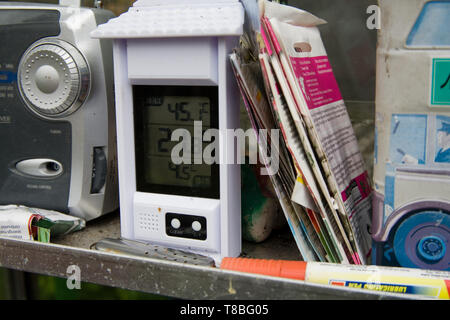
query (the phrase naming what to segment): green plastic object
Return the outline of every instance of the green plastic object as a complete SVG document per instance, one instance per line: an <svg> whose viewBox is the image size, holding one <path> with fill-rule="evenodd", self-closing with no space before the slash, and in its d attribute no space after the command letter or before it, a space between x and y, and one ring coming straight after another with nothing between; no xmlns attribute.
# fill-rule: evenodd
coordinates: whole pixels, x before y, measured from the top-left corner
<svg viewBox="0 0 450 320"><path fill-rule="evenodd" d="M267 177L257 175L260 167L244 164L241 168L242 189L241 200L242 206L241 210L242 214L242 236L244 240L257 243L264 241L269 237L273 230L279 228L284 221L284 217L280 216L278 200L270 195L270 190L266 190L266 187L271 185L269 181L265 181ZM281 222L279 218L283 219Z"/></svg>

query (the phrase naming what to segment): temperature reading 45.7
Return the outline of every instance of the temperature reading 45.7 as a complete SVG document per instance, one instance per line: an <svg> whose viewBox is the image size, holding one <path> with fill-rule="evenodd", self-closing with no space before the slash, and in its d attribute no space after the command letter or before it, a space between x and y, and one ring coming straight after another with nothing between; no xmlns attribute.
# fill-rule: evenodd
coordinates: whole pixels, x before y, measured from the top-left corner
<svg viewBox="0 0 450 320"><path fill-rule="evenodd" d="M189 111L186 107L189 104L186 102L182 102L178 103L170 104L167 105L169 112L173 113L175 116L175 120L186 121L192 121L191 115Z"/></svg>

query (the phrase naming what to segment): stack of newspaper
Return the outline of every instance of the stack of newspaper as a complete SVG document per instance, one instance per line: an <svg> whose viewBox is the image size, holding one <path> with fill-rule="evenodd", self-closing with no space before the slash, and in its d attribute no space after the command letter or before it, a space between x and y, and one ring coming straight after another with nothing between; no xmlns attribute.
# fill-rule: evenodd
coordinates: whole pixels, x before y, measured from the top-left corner
<svg viewBox="0 0 450 320"><path fill-rule="evenodd" d="M305 11L265 0L260 0L257 7L250 1L243 1L247 16L247 31L242 38L240 47L229 56L253 129L257 134L260 159L265 165L303 260L338 263L367 264L371 254L371 202L372 188L343 99L341 95L320 36L317 26L326 22ZM279 156L279 164L276 171L272 170L274 155Z"/></svg>

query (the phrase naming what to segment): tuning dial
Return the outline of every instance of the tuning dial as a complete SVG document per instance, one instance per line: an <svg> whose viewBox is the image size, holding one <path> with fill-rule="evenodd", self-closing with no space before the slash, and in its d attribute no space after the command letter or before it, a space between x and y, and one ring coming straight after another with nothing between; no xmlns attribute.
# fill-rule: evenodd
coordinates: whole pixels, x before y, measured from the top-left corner
<svg viewBox="0 0 450 320"><path fill-rule="evenodd" d="M87 62L79 51L73 46L67 42L55 39L42 39L31 46L24 54L19 65L18 79L19 89L22 97L31 110L41 115L49 117L58 117L65 116L72 113L78 109L86 99L88 95L90 87L90 74Z"/></svg>

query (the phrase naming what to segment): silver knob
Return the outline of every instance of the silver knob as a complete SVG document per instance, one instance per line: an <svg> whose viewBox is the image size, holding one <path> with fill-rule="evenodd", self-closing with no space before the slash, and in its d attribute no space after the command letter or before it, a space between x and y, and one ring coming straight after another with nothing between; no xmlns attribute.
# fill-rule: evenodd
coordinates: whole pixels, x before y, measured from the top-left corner
<svg viewBox="0 0 450 320"><path fill-rule="evenodd" d="M50 38L40 40L32 45L24 54L19 64L18 81L20 93L29 108L34 112L47 117L59 117L66 116L74 112L81 106L88 96L90 88L90 74L87 62L79 51L72 45L64 41Z"/></svg>

